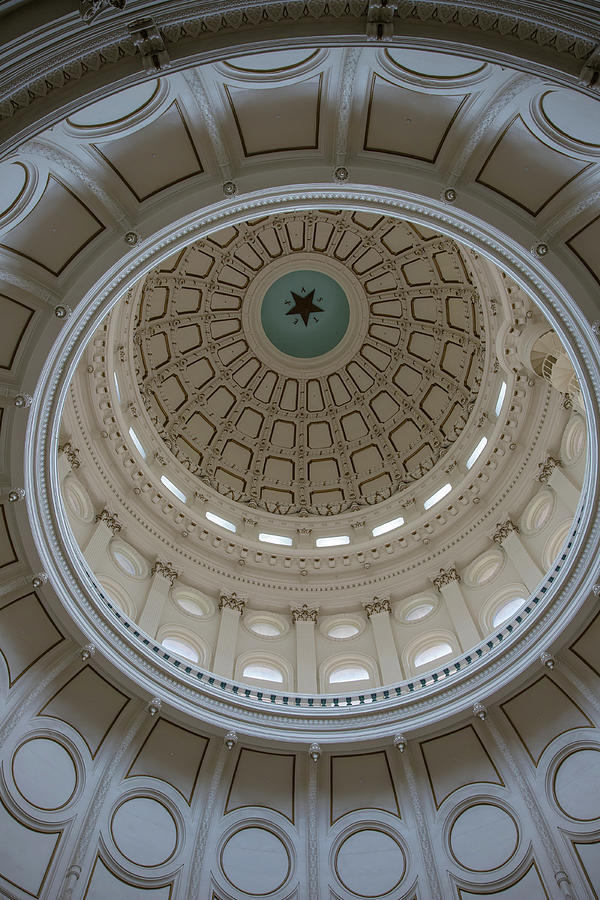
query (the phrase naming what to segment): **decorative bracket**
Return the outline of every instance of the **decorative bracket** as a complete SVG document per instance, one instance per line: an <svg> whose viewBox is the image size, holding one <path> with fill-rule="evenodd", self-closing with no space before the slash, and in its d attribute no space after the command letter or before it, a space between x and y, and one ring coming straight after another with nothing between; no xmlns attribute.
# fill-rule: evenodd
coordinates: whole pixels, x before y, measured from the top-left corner
<svg viewBox="0 0 600 900"><path fill-rule="evenodd" d="M170 66L170 58L161 35L152 18L145 17L127 25L132 39L141 56L143 66L148 73L158 72Z"/></svg>

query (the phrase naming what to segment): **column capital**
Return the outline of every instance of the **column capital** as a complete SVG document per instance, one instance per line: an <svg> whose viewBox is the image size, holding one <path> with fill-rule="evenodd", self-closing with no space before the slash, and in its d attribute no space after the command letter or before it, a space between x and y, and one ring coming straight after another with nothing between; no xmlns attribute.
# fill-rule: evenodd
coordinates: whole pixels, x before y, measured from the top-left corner
<svg viewBox="0 0 600 900"><path fill-rule="evenodd" d="M431 578L432 582L438 591L441 591L443 587L448 585L454 581L460 582L461 578L455 566L452 566L445 570L442 567L438 576Z"/></svg>
<svg viewBox="0 0 600 900"><path fill-rule="evenodd" d="M222 594L221 593L218 606L219 612L226 608L238 611L241 614L244 610L246 601L242 598L239 598L235 592L230 595Z"/></svg>
<svg viewBox="0 0 600 900"><path fill-rule="evenodd" d="M97 523L101 521L105 523L109 529L113 532L113 535L116 535L123 529L116 515L109 512L108 508L104 508L100 513L95 516L95 522Z"/></svg>
<svg viewBox="0 0 600 900"><path fill-rule="evenodd" d="M368 618L372 618L370 616L383 612L391 613L391 606L389 597L375 597L370 601L363 602L363 607Z"/></svg>
<svg viewBox="0 0 600 900"><path fill-rule="evenodd" d="M292 607L291 610L292 621L294 625L298 622L312 622L316 624L318 615L318 608L310 608L307 604L303 604L302 607Z"/></svg>
<svg viewBox="0 0 600 900"><path fill-rule="evenodd" d="M58 447L59 452L63 453L70 465L71 469L76 469L80 467L81 463L79 459L79 449L73 446L71 442L67 441L62 445Z"/></svg>
<svg viewBox="0 0 600 900"><path fill-rule="evenodd" d="M151 575L159 574L169 581L172 587L179 574L170 563L157 559L151 569Z"/></svg>
<svg viewBox="0 0 600 900"><path fill-rule="evenodd" d="M562 465L561 461L552 456L548 456L545 462L538 464L538 468L541 470L538 476L538 480L543 484L547 483L554 468L563 466Z"/></svg>
<svg viewBox="0 0 600 900"><path fill-rule="evenodd" d="M512 531L517 534L521 533L519 527L513 523L509 518L503 522L496 525L496 530L492 536L492 540L500 546Z"/></svg>

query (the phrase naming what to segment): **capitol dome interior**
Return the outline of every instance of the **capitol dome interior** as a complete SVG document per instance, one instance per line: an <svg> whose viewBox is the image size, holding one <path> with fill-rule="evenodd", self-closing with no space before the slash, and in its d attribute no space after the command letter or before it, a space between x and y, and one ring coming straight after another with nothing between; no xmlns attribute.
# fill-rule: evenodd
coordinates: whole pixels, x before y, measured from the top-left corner
<svg viewBox="0 0 600 900"><path fill-rule="evenodd" d="M47 900L475 900L597 900L600 896L600 622L598 436L600 428L600 8L597 2L387 0L225 0L0 0L0 897Z"/></svg>

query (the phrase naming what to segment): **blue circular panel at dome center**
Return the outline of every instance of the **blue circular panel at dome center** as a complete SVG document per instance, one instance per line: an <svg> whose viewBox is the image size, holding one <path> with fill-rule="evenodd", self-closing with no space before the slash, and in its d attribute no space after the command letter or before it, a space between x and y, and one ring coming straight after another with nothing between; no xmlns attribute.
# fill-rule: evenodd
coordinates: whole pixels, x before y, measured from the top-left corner
<svg viewBox="0 0 600 900"><path fill-rule="evenodd" d="M266 291L261 307L261 321L264 332L270 341L279 351L296 358L314 358L327 353L337 346L347 331L349 320L349 304L345 292L335 280L326 274L311 270L299 270L282 275Z"/></svg>

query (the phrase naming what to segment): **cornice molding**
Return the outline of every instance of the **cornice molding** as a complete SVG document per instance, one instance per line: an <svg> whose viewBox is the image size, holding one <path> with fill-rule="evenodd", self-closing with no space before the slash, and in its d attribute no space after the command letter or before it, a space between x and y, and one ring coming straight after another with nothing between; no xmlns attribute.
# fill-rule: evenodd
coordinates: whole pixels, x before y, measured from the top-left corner
<svg viewBox="0 0 600 900"><path fill-rule="evenodd" d="M552 52L555 65L561 65L568 74L578 73L583 84L590 84L597 66L597 46L600 42L600 29L590 27L590 20L579 14L579 6L549 0L542 15L509 0L496 3L492 12L486 2L472 2L466 5L439 0L401 0L394 8L394 21L426 30L427 36L439 32L441 40L447 40L449 27L481 53L482 41L499 55L507 48L517 45L526 59L537 60L542 49ZM146 45L127 32L123 16L104 20L100 29L76 20L74 13L45 27L27 33L14 43L16 58L9 77L0 83L0 118L12 118L15 113L54 95L66 84L72 89L74 83L108 68L115 69L124 57L139 57L141 65L145 64ZM156 28L155 40L171 63L182 67L196 51L210 51L212 42L224 33L232 35L239 31L242 42L248 27L261 34L284 19L294 24L301 20L310 25L316 45L321 34L330 32L334 21L350 35L366 38L367 2L340 5L314 0L302 7L276 0L229 9L210 1L192 8L187 0L172 0L150 23ZM128 9L134 15L147 13L147 6L133 2ZM87 0L94 8L100 0ZM157 66L150 53L150 65Z"/></svg>

